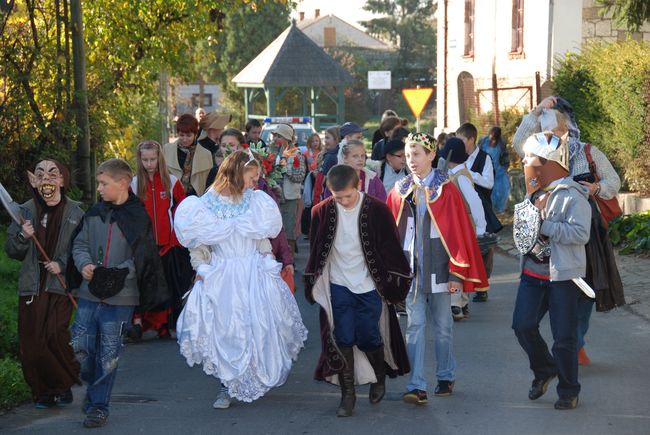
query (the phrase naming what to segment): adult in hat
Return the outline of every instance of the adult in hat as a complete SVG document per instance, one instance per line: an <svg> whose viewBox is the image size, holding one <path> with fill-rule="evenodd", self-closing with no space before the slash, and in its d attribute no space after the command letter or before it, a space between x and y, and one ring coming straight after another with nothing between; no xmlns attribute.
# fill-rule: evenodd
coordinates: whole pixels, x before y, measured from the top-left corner
<svg viewBox="0 0 650 435"><path fill-rule="evenodd" d="M280 210L282 215L283 225L287 233L287 238L292 251L295 252L296 246L296 234L295 230L298 211L299 202L302 196L302 186L306 173L306 165L305 160L300 151L299 147L294 145L294 130L289 124L278 124L273 134L273 141L270 145L270 153L275 155L274 167L280 166L284 167L285 171L282 178L278 183L278 191L280 202Z"/></svg>
<svg viewBox="0 0 650 435"><path fill-rule="evenodd" d="M232 116L229 114L220 114L215 112L211 112L206 115L200 123L201 131L198 139L198 143L211 152L213 156L219 148L220 141L219 139L226 126L231 120Z"/></svg>
<svg viewBox="0 0 650 435"><path fill-rule="evenodd" d="M555 377L559 378L555 408L560 410L573 409L577 406L580 387L578 380L577 331L577 308L580 291L573 280L586 275L586 265L585 244L589 241L591 212L588 200L588 190L569 177L569 148L566 141L567 135L560 137L551 132L533 134L524 144L524 167L527 195L523 203L517 205L514 220L514 232L518 248L522 251L521 267L522 271L513 316L513 329L521 346L528 356L530 367L535 376L528 394L529 400L536 400L545 393L550 383ZM548 311L554 341L551 354L539 330L539 323Z"/></svg>

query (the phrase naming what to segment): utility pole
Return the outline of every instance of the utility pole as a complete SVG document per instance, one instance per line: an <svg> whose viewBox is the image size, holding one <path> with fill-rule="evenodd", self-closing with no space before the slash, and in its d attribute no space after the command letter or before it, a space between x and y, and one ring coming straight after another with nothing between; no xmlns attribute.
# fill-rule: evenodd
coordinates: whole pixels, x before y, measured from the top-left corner
<svg viewBox="0 0 650 435"><path fill-rule="evenodd" d="M76 162L77 174L76 183L83 193L82 200L87 203L93 202L94 196L92 186L92 175L90 170L91 164L90 139L86 74L85 50L83 32L83 17L81 0L70 0L71 28L73 59L74 91L74 105L76 113L76 120L78 128Z"/></svg>

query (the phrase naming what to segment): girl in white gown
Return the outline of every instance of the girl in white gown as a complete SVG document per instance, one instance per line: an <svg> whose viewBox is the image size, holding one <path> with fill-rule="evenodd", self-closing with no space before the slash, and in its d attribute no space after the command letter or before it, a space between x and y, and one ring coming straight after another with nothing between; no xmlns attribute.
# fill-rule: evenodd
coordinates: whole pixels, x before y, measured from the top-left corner
<svg viewBox="0 0 650 435"><path fill-rule="evenodd" d="M214 184L202 197L187 197L177 208L174 224L178 241L191 250L197 278L177 323L177 339L181 352L189 365L202 364L205 373L220 378L222 389L214 408L228 408L231 397L249 403L265 394L269 389L283 384L307 336L295 299L280 275L281 265L270 256L262 254L268 238L277 236L281 229L282 221L278 207L273 199L264 192L249 189L260 170L259 163L249 154L239 151L230 155L222 164Z"/></svg>

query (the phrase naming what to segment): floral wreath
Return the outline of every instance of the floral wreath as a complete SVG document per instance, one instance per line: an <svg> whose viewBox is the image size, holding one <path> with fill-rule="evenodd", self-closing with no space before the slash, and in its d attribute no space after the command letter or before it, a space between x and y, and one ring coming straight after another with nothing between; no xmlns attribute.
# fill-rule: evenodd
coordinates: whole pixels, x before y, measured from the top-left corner
<svg viewBox="0 0 650 435"><path fill-rule="evenodd" d="M416 133L411 133L407 136L406 143L407 144L411 143L415 143L419 144L425 148L429 149L431 151L435 151L435 139L431 136L425 133L418 132Z"/></svg>

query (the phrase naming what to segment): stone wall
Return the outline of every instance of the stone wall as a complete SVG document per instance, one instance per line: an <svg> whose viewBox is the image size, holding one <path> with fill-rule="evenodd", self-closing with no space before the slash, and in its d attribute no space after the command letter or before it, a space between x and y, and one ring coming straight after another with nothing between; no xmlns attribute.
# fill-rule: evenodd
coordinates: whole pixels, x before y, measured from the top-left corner
<svg viewBox="0 0 650 435"><path fill-rule="evenodd" d="M638 32L631 33L621 27L617 26L611 17L611 12L603 17L600 12L602 8L596 4L596 0L582 0L583 4L582 15L582 37L583 43L596 40L611 42L626 40L630 36L634 40L650 42L650 23L647 22L642 25Z"/></svg>

